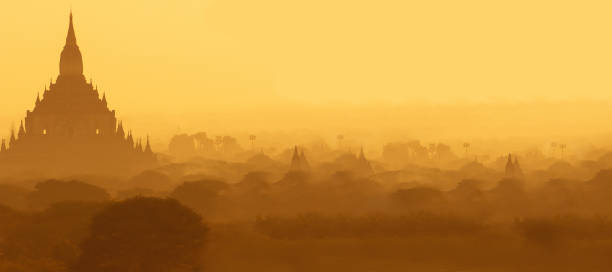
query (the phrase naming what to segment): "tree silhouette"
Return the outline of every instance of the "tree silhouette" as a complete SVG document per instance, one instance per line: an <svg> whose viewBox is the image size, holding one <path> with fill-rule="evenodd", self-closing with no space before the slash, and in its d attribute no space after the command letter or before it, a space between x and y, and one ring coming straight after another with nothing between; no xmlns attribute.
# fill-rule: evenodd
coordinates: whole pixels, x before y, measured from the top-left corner
<svg viewBox="0 0 612 272"><path fill-rule="evenodd" d="M133 198L125 201L112 204L93 218L91 228L91 236L82 243L82 254L75 267L75 271L101 272L106 271L144 271L148 272L177 271L199 271L199 254L203 246L205 235L208 229L202 222L201 217L191 210L179 204L176 200L152 198Z"/></svg>
<svg viewBox="0 0 612 272"><path fill-rule="evenodd" d="M555 142L552 142L551 144L552 156L556 156L556 149L558 146L559 145Z"/></svg>
<svg viewBox="0 0 612 272"><path fill-rule="evenodd" d="M471 146L471 144L466 142L466 143L463 144L463 148L465 149L466 158L467 156L467 155Z"/></svg>
<svg viewBox="0 0 612 272"><path fill-rule="evenodd" d="M170 195L170 197L177 200L184 205L199 212L201 214L206 214L215 209L215 201L218 200L219 194L222 190L225 190L228 186L227 184L221 181L212 179L203 179L196 181L183 183L174 189Z"/></svg>
<svg viewBox="0 0 612 272"><path fill-rule="evenodd" d="M565 144L560 144L559 147L561 151L561 157L564 158L565 151L567 147L567 145Z"/></svg>
<svg viewBox="0 0 612 272"><path fill-rule="evenodd" d="M27 197L28 205L34 209L43 209L48 207L55 203L70 201L99 202L105 202L110 200L110 195L104 189L94 185L78 181L47 180L36 184L35 189Z"/></svg>

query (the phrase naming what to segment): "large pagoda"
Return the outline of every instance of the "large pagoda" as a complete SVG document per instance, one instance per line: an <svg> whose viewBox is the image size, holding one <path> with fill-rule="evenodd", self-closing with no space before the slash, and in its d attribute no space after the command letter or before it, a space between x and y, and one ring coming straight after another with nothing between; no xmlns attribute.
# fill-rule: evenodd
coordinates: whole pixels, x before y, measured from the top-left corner
<svg viewBox="0 0 612 272"><path fill-rule="evenodd" d="M25 122L22 121L16 135L13 129L8 144L3 138L0 153L0 168L21 171L51 172L64 174L73 173L107 173L117 174L123 172L128 172L155 164L155 156L152 151L147 136L146 145L139 140L135 140L130 132L126 133L121 122L117 121L115 110L109 110L105 94L101 98L96 86L84 78L82 56L77 44L71 12L66 43L61 53L60 62L60 73L55 82L51 82L49 87L45 89L41 98L37 96L33 110L26 112Z"/></svg>

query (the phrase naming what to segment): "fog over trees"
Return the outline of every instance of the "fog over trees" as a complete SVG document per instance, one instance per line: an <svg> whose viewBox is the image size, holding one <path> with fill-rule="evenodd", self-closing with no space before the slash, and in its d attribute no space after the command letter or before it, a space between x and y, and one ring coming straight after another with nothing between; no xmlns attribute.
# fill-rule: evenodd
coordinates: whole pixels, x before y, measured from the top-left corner
<svg viewBox="0 0 612 272"><path fill-rule="evenodd" d="M368 271L379 268L382 263L393 264L389 271L456 269L487 271L521 270L526 271L600 271L608 266L606 251L612 248L612 223L608 218L611 214L612 174L609 152L596 157L571 160L518 153L487 160L456 155L447 145L439 144L426 147L416 142L385 145L381 157L369 156L367 150L324 148L302 145L288 147L275 153L243 150L243 161L197 153L193 157L174 158L158 167L128 176L83 175L49 179L35 177L5 178L0 185L0 271L232 271L248 269L258 271L293 271L301 269L323 271Z"/></svg>

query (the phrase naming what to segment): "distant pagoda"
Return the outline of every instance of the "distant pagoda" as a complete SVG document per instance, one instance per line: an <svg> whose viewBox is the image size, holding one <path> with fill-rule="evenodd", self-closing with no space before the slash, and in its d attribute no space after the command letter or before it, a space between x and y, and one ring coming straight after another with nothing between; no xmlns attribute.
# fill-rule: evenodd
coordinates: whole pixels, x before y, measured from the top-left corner
<svg viewBox="0 0 612 272"><path fill-rule="evenodd" d="M309 172L310 170L310 166L305 156L303 148L301 152L302 153L298 152L298 149L297 144L294 148L293 154L289 170L291 172Z"/></svg>
<svg viewBox="0 0 612 272"><path fill-rule="evenodd" d="M117 174L151 166L156 163L155 155L151 149L148 136L144 148L141 140L135 140L130 132L126 133L121 122L117 121L115 111L108 108L105 93L101 98L97 88L84 78L82 56L76 41L76 37L73 25L72 13L70 13L70 20L66 42L60 56L60 73L55 83L51 82L44 91L41 99L39 94L36 99L34 109L26 112L25 122L21 121L17 134L12 130L8 143L3 139L0 154L0 168L18 171L51 172L64 174L73 173L106 173Z"/></svg>
<svg viewBox="0 0 612 272"><path fill-rule="evenodd" d="M505 177L507 178L511 178L520 179L524 176L521 168L519 164L517 156L514 157L514 163L512 159L512 154L508 154L508 159L505 168Z"/></svg>

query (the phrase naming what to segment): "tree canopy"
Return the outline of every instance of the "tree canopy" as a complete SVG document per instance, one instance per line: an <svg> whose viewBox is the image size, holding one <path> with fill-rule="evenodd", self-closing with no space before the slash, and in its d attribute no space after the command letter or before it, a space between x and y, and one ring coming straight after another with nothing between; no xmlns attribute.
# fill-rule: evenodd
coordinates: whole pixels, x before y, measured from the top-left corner
<svg viewBox="0 0 612 272"><path fill-rule="evenodd" d="M175 200L139 197L112 204L93 218L91 228L91 236L82 243L82 255L76 266L76 271L98 272L109 271L144 271L148 272L163 271L199 271L199 254L204 244L204 239L208 229L202 221L201 217Z"/></svg>

